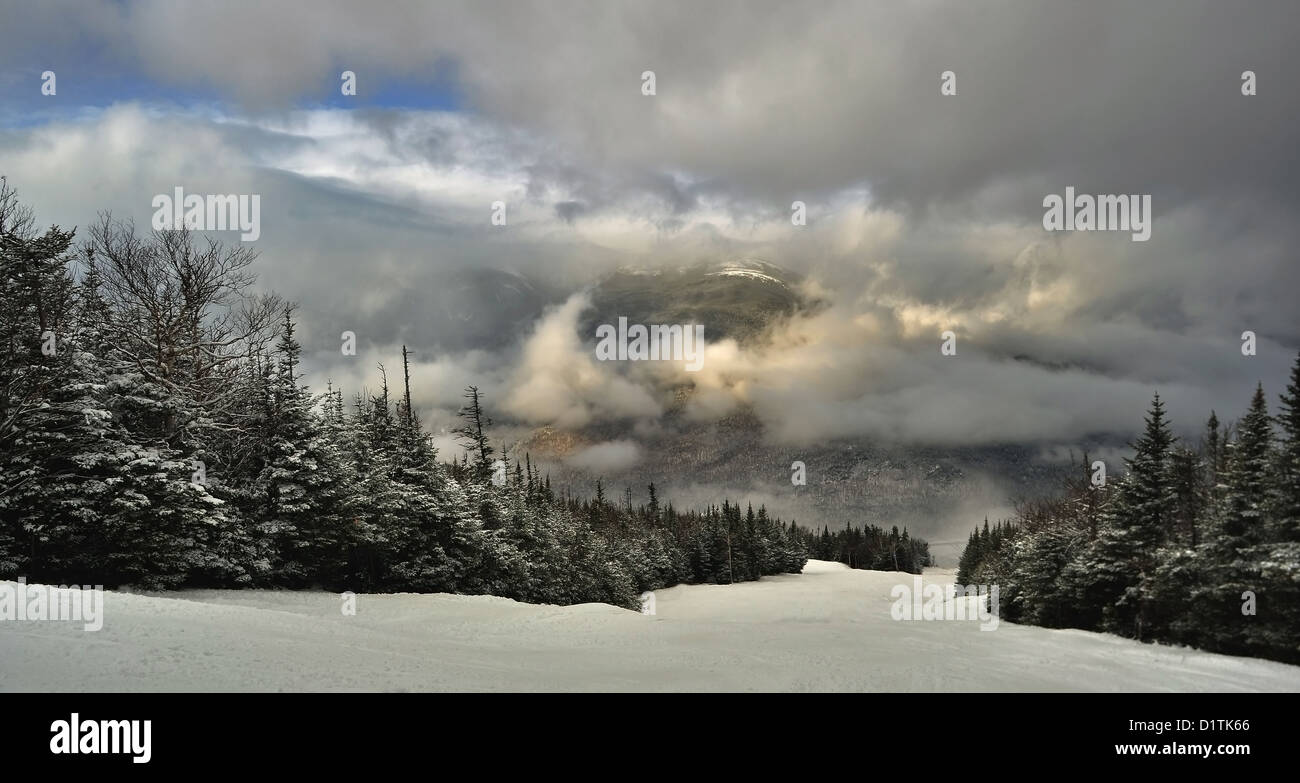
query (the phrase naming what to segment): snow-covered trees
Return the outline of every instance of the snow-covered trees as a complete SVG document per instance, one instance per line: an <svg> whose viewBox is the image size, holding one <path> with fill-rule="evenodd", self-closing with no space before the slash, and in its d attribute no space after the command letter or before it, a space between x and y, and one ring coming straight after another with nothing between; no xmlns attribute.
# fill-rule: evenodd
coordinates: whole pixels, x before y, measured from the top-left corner
<svg viewBox="0 0 1300 783"><path fill-rule="evenodd" d="M464 446L474 459L474 468L481 477L486 477L491 473L493 449L484 429L492 423L483 411L479 389L475 386L468 386L464 395L468 401L460 413L465 423L453 432L461 438Z"/></svg>
<svg viewBox="0 0 1300 783"><path fill-rule="evenodd" d="M1156 393L1145 421L1145 431L1133 445L1135 455L1127 460L1128 474L1120 481L1111 508L1088 552L1090 578L1082 586L1084 594L1103 607L1102 628L1142 639L1144 627L1149 624L1149 599L1146 582L1155 569L1157 549L1170 537L1176 517L1177 499L1172 478L1170 449L1173 441L1160 397Z"/></svg>
<svg viewBox="0 0 1300 783"><path fill-rule="evenodd" d="M1280 406L1277 421L1280 432L1280 442L1278 447L1275 480L1276 491L1273 521L1275 526L1274 537L1280 541L1300 543L1300 355L1294 364L1285 393L1280 396Z"/></svg>
<svg viewBox="0 0 1300 783"><path fill-rule="evenodd" d="M1294 364L1285 393L1281 395L1277 423L1279 432L1267 515L1263 520L1262 543L1256 547L1261 589L1258 597L1260 622L1253 637L1254 647L1265 652L1276 651L1283 660L1300 661L1300 355Z"/></svg>
<svg viewBox="0 0 1300 783"><path fill-rule="evenodd" d="M1012 535L999 541L985 529L973 532L962 555L959 581L1001 582L1003 615L1010 619L1036 624L1106 630L1143 639L1179 642L1217 651L1300 662L1300 532L1295 519L1300 503L1300 362L1298 358L1276 419L1270 418L1262 386L1256 388L1245 416L1235 428L1223 428L1213 413L1198 449L1179 444L1170 436L1161 401L1155 398L1125 475L1104 488L1073 482L1062 497L1021 509Z"/></svg>
<svg viewBox="0 0 1300 783"><path fill-rule="evenodd" d="M851 525L833 534L825 529L818 536L811 533L796 533L795 537L803 537L807 549L815 558L842 562L852 568L920 573L924 567L933 565L928 544L924 539L912 537L906 529L900 531L896 526L889 530L873 525L858 527Z"/></svg>
<svg viewBox="0 0 1300 783"><path fill-rule="evenodd" d="M0 180L0 414L0 578L26 577L47 582L151 587L271 585L378 591L486 592L527 601L570 603L600 601L635 609L640 592L687 581L729 582L802 569L807 556L797 535L761 508L743 515L729 502L704 514L678 514L651 485L650 507L610 504L598 482L595 499L558 498L528 457L503 476L496 465L483 394L470 386L459 431L472 459L442 464L413 407L405 347L400 400L392 399L386 376L378 394L359 395L349 411L334 387L317 396L304 385L293 308L274 295L252 293L254 251L200 239L186 230L138 235L132 225L103 217L78 249L69 230L35 231L32 216ZM704 562L691 559L701 548L711 554Z"/></svg>
<svg viewBox="0 0 1300 783"><path fill-rule="evenodd" d="M37 235L33 219L4 180L0 180L0 317L0 336L4 341L0 358L0 521L0 571L22 571L38 578L54 569L77 571L85 552L95 549L102 508L95 502L101 471L114 457L94 453L104 423L98 399L103 386L92 357L82 347L95 341L94 336L77 333L77 288L68 269L73 233L53 227Z"/></svg>
<svg viewBox="0 0 1300 783"><path fill-rule="evenodd" d="M353 540L350 523L358 501L351 491L355 477L349 469L340 436L343 430L335 424L336 409L333 394L315 400L298 382L299 346L296 339L291 306L284 307L282 330L273 355L261 361L259 371L249 376L256 390L252 409L244 419L239 436L248 446L232 489L254 535L264 548L269 571L258 577L274 583L293 586L342 584L346 579L346 563Z"/></svg>

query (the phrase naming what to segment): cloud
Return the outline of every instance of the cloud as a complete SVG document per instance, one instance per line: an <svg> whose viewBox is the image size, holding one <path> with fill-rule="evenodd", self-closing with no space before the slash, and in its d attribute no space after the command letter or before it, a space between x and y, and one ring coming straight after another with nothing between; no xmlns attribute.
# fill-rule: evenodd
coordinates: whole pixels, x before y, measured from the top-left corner
<svg viewBox="0 0 1300 783"><path fill-rule="evenodd" d="M619 440L595 444L583 449L564 460L569 466L595 474L606 472L620 472L632 468L642 460L642 449L636 442L629 440Z"/></svg>
<svg viewBox="0 0 1300 783"><path fill-rule="evenodd" d="M412 349L416 402L439 422L454 412L463 385L478 383L521 425L651 427L669 408L674 385L694 383L686 417L707 420L747 405L780 443L855 436L929 443L1074 442L1098 433L1132 433L1140 410L1157 387L1189 428L1214 409L1240 412L1255 381L1277 391L1300 342L1292 293L1299 288L1295 126L1300 94L1288 88L1294 3L1253 3L1247 11L1210 3L990 4L710 3L494 5L490 3L282 4L125 2L89 10L59 1L0 9L0 98L16 120L0 120L0 165L43 222L85 226L103 208L146 228L152 195L172 191L262 194L261 284L297 301L310 382L377 389L379 360L394 372L403 344ZM597 362L577 326L586 298L575 294L619 266L672 266L758 255L806 275L806 290L826 307L779 325L766 345L711 344L701 373ZM1121 235L1044 233L1041 199L1070 185L1086 193L1151 193L1155 215L1151 242L1134 244ZM363 92L453 76L461 105L441 111L330 104L342 69L357 71ZM60 97L46 99L33 87L46 66L60 72ZM90 71L112 75L90 105L77 102ZM358 358L337 353L342 330L358 333ZM1260 95L1241 96L1239 74L1258 71ZM939 355L938 333L958 334L958 356ZM1260 335L1259 356L1240 355L1242 331ZM939 95L939 73L956 71L958 95ZM808 203L808 226L790 225L791 201ZM507 202L508 226L490 226L490 204ZM656 70L658 95L640 94L640 72Z"/></svg>
<svg viewBox="0 0 1300 783"><path fill-rule="evenodd" d="M506 401L506 410L524 422L574 428L599 421L654 418L662 413L661 406L647 389L618 374L610 364L597 361L593 352L585 346L577 330L579 316L590 304L587 294L576 294L543 317L526 343L510 385L511 390Z"/></svg>
<svg viewBox="0 0 1300 783"><path fill-rule="evenodd" d="M435 75L452 63L469 111L529 138L546 139L547 153L529 164L542 184L584 191L590 204L633 183L685 208L708 193L775 204L867 183L880 198L918 206L941 202L979 213L1032 214L1045 190L1073 184L1098 192L1152 192L1166 204L1211 192L1264 190L1291 201L1297 172L1289 120L1300 107L1300 96L1287 88L1289 43L1298 12L1290 2L1254 2L1247 14L1222 4L1159 0L1136 7L1119 0L1091 4L998 2L981 4L727 3L586 4L500 5L479 2L391 3L378 8L304 2L192 4L147 0L92 14L69 2L9 13L3 64L15 70L41 62L78 64L94 51L109 65L172 88L212 90L250 112L280 111L337 91L339 71L350 68L374 91L388 82ZM1240 73L1249 67L1260 73L1261 94L1247 100L1239 93ZM939 73L956 72L958 95L940 96ZM657 96L640 94L640 73L656 70Z"/></svg>

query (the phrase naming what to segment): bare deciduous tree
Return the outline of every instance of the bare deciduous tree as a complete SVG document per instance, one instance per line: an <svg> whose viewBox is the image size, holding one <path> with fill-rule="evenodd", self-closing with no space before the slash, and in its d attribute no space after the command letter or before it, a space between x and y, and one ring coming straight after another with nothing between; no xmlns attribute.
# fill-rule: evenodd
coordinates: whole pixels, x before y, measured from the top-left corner
<svg viewBox="0 0 1300 783"><path fill-rule="evenodd" d="M200 245L192 231L156 231L142 239L130 221L116 221L104 213L92 228L83 252L92 257L102 277L102 293L120 315L106 325L106 334L122 361L149 382L166 389L176 403L161 423L161 436L167 441L184 440L192 427L237 428L233 418L242 389L239 380L248 363L262 355L278 334L279 318L285 305L276 294L253 292L255 277L249 268L259 255L255 249L241 245L226 245L205 236Z"/></svg>

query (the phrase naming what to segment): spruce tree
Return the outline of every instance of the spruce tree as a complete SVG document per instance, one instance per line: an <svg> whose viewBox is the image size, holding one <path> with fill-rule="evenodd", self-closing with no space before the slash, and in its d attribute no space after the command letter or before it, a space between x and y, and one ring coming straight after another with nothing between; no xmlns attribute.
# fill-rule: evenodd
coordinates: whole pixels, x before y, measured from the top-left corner
<svg viewBox="0 0 1300 783"><path fill-rule="evenodd" d="M0 280L5 304L0 313L4 352L0 360L0 577L43 579L78 574L79 563L97 549L93 536L100 531L100 509L88 496L90 486L100 486L100 465L94 454L103 417L96 399L94 358L81 349L94 338L79 333L74 283L67 269L73 233L53 227L39 236L31 228L31 218L4 181L0 179Z"/></svg>
<svg viewBox="0 0 1300 783"><path fill-rule="evenodd" d="M1204 622L1199 630L1205 644L1213 649L1239 654L1249 653L1258 643L1259 617L1242 614L1241 608L1247 593L1254 593L1265 611L1269 606L1268 596L1263 590L1259 562L1269 525L1268 514L1273 493L1273 431L1262 386L1257 386L1248 411L1239 424L1236 439L1229 445L1224 481L1225 488L1216 526L1199 552L1203 577L1196 596L1205 606Z"/></svg>
<svg viewBox="0 0 1300 783"><path fill-rule="evenodd" d="M1283 542L1300 543L1300 354L1293 365L1286 391L1281 395L1277 423L1281 433L1276 462L1276 491L1274 497L1273 523L1275 527L1274 539Z"/></svg>
<svg viewBox="0 0 1300 783"><path fill-rule="evenodd" d="M1258 604L1260 626L1255 635L1257 647L1269 657L1300 664L1300 356L1296 357L1286 390L1281 396L1277 422L1280 436L1276 453L1270 527L1265 530L1266 544L1260 547L1262 589Z"/></svg>
<svg viewBox="0 0 1300 783"><path fill-rule="evenodd" d="M452 432L460 438L467 452L473 456L475 470L481 480L488 480L492 470L492 458L494 451L485 430L492 423L484 411L481 402L481 397L478 387L470 385L466 389L463 396L469 401L461 408L459 415L465 422Z"/></svg>
<svg viewBox="0 0 1300 783"><path fill-rule="evenodd" d="M300 346L296 339L291 306L285 306L283 326L274 361L268 363L270 370L264 397L268 414L258 435L264 448L261 469L248 485L256 506L248 509L275 547L273 581L294 587L315 583L333 587L343 584L345 564L351 545L348 515L353 512L347 487L350 477L344 474L346 461L338 445L329 438L315 410L317 402L299 382Z"/></svg>
<svg viewBox="0 0 1300 783"><path fill-rule="evenodd" d="M1176 519L1177 499L1170 471L1172 438L1162 402L1156 393L1146 417L1144 431L1134 444L1134 456L1126 461L1128 473L1118 487L1113 507L1089 552L1084 555L1089 561L1082 566L1087 573L1079 577L1083 594L1078 598L1101 611L1104 629L1143 639L1151 632L1149 600L1144 587L1155 571L1158 549L1164 542Z"/></svg>

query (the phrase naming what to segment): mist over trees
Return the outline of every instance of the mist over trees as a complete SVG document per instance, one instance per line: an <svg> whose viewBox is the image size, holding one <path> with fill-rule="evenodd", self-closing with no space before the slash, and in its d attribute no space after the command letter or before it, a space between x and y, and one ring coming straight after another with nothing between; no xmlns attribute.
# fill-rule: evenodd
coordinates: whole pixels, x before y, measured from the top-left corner
<svg viewBox="0 0 1300 783"><path fill-rule="evenodd" d="M636 608L640 593L682 582L728 583L801 570L807 558L797 526L728 502L701 512L678 512L650 487L647 505L611 502L599 483L592 499L556 492L530 459L496 470L484 394L470 387L459 433L469 448L461 462L441 460L413 410L404 350L400 390L392 391L386 374L378 392L345 399L340 389L310 390L303 385L292 304L253 289L255 252L178 230L139 235L132 224L104 216L78 245L71 230L38 230L32 215L5 182L0 188L0 498L0 578L59 584L133 585L145 588L286 586L341 590L488 593L520 600L563 604L597 601Z"/></svg>
<svg viewBox="0 0 1300 783"><path fill-rule="evenodd" d="M1172 436L1162 400L1155 395L1123 477L1099 487L1089 481L1087 462L1058 497L1023 505L1015 519L973 531L960 561L959 584L1000 584L1002 617L1013 622L1106 631L1142 640L1172 642L1220 652L1300 663L1300 360L1298 356L1276 415L1271 417L1262 384L1256 388L1243 419L1226 428L1212 412L1199 444L1181 443Z"/></svg>

